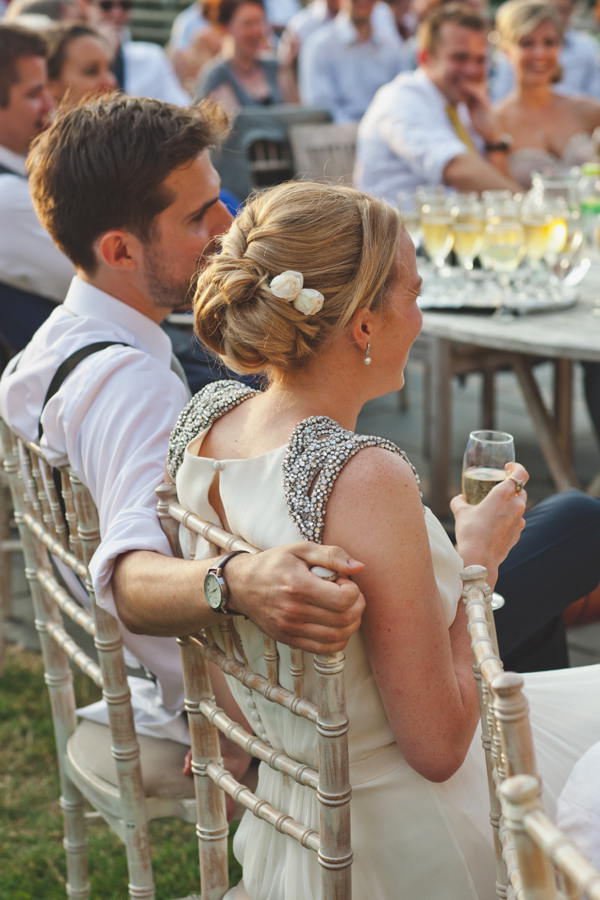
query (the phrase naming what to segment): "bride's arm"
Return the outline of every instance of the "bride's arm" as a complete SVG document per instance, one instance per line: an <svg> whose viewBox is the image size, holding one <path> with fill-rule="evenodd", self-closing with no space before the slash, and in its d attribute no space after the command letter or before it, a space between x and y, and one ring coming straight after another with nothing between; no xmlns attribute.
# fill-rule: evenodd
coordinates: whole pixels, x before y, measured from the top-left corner
<svg viewBox="0 0 600 900"><path fill-rule="evenodd" d="M378 447L361 451L342 469L329 500L324 540L338 542L365 562L364 572L355 579L367 601L361 628L374 675L397 742L409 765L431 781L444 781L460 767L470 744L478 718L478 706L464 608L460 602L453 625L448 629L435 578L422 506L415 479L410 467L399 457ZM465 562L478 562L494 571L517 538L522 527L523 502L514 503L514 482L508 481L501 498L467 515L461 514L464 538L458 550L466 555ZM495 536L492 519L503 505L511 507L499 535Z"/></svg>

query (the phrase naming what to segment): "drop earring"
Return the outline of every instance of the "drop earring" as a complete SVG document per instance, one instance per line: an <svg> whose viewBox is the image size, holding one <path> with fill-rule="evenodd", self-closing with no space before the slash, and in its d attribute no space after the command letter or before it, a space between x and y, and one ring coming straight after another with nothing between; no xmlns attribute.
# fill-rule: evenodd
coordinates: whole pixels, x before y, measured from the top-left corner
<svg viewBox="0 0 600 900"><path fill-rule="evenodd" d="M364 361L365 365L370 365L372 360L371 361L370 350L371 345L369 341L366 348Z"/></svg>

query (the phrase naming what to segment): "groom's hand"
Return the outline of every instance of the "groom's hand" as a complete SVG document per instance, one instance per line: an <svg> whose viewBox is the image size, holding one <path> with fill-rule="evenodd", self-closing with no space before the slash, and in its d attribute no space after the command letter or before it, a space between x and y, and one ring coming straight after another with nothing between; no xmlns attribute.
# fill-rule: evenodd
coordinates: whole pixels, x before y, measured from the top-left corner
<svg viewBox="0 0 600 900"><path fill-rule="evenodd" d="M319 545L311 542L301 542L253 554L241 554L231 559L227 566L228 609L246 615L263 631L277 640L312 653L329 653L343 649L351 635L359 629L365 604L364 599L358 588L348 577L362 573L365 565L351 558L339 547ZM310 572L311 566L321 566L339 573L335 582L327 581Z"/></svg>

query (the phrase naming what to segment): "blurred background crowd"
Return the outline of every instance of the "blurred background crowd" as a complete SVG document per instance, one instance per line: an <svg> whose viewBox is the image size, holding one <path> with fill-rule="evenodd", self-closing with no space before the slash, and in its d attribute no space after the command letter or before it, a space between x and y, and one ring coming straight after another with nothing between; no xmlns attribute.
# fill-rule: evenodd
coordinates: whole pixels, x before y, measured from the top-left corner
<svg viewBox="0 0 600 900"><path fill-rule="evenodd" d="M312 171L290 148L290 126L332 123L347 151L344 171L325 169L334 178L344 175L362 189L401 205L410 225L416 208L430 211L425 248L433 262L442 266L452 243L469 245L465 268L472 268L476 244L484 230L487 203L452 230L449 211L434 191L459 191L462 211L485 192L496 192L493 208L510 212L512 198L530 189L536 172L561 179L559 212L541 206L541 193L530 195L525 230L513 230L513 261L489 259L491 268L518 266L530 237L532 259L552 250L554 264L571 266L556 254L580 243L580 212L594 224L600 211L600 172L595 131L600 125L600 60L596 9L574 0L511 0L494 9L481 0L461 4L432 0L225 0L198 0L185 8L179 0L0 0L0 338L4 361L23 347L68 289L74 268L39 225L28 195L25 160L30 143L51 119L58 104L84 103L86 96L115 89L184 106L208 97L225 107L233 124L229 138L214 161L222 182L222 199L234 213L253 188ZM198 349L191 351L189 333L172 320L166 326L194 391L211 377ZM586 366L586 391L596 430L600 434L600 367ZM423 241L423 221L415 221L411 233L417 245ZM503 228L496 255L507 254L507 229Z"/></svg>

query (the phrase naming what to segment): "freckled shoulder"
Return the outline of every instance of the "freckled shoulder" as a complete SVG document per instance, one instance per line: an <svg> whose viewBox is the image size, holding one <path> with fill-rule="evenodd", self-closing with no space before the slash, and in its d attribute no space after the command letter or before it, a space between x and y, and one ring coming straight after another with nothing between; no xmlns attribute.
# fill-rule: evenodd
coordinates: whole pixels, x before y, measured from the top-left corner
<svg viewBox="0 0 600 900"><path fill-rule="evenodd" d="M310 417L298 424L292 433L283 465L284 491L289 514L305 539L321 543L324 529L326 506L337 477L345 464L361 450L367 447L379 447L399 455L409 464L418 485L420 481L416 470L404 452L389 440L375 436L359 435L345 429L328 417Z"/></svg>

